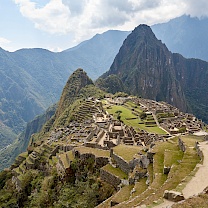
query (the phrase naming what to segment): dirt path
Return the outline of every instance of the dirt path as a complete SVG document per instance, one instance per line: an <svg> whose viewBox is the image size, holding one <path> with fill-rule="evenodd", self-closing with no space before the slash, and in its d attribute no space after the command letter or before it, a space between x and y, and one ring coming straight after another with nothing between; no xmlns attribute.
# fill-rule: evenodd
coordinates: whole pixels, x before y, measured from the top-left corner
<svg viewBox="0 0 208 208"><path fill-rule="evenodd" d="M200 143L200 149L202 150L204 158L203 163L202 165L199 164L198 166L199 168L195 175L188 183L182 192L185 198L186 199L194 195L198 195L200 193L207 187L208 187L208 179L207 175L208 171L208 142L206 141ZM165 201L163 203L159 205L154 207L155 208L169 208L175 203L167 200L163 200Z"/></svg>
<svg viewBox="0 0 208 208"><path fill-rule="evenodd" d="M169 201L165 199L163 200L165 201L161 204L154 207L155 208L171 208L171 206L175 203L170 201Z"/></svg>
<svg viewBox="0 0 208 208"><path fill-rule="evenodd" d="M203 164L201 165L199 165L199 169L196 173L195 175L186 186L182 192L183 193L185 198L188 198L194 195L198 195L200 193L207 187L208 187L208 179L207 175L208 171L208 144L207 142L203 142L201 143L200 144L200 149L202 150L204 158L203 160Z"/></svg>

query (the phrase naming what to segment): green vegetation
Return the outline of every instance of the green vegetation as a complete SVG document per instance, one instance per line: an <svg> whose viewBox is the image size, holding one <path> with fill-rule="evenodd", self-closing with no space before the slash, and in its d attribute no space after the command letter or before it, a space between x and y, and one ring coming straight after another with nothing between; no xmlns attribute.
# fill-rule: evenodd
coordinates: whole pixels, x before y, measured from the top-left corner
<svg viewBox="0 0 208 208"><path fill-rule="evenodd" d="M136 146L123 145L119 145L115 147L114 146L113 150L115 153L116 154L123 158L124 160L128 162L132 160L136 154L137 156L138 154L142 149L142 147Z"/></svg>
<svg viewBox="0 0 208 208"><path fill-rule="evenodd" d="M123 187L122 187L120 191L115 194L112 198L112 201L114 201L118 203L124 202L125 201L129 199L131 195L131 190L133 189L134 185L128 185Z"/></svg>
<svg viewBox="0 0 208 208"><path fill-rule="evenodd" d="M82 146L80 147L79 147L74 148L82 153L80 154L91 153L98 157L110 157L110 152L108 150L104 150L93 148L91 148Z"/></svg>
<svg viewBox="0 0 208 208"><path fill-rule="evenodd" d="M156 199L158 201L159 198L162 197L165 190L174 190L180 191L181 186L177 185L181 184L185 177L191 174L197 163L199 163L200 159L197 155L195 150L192 148L196 140L196 137L188 138L190 137L184 137L183 140L189 149L184 153L179 150L177 142L178 138L173 139L166 142L161 143L157 143L154 147L154 151L155 153L154 158L154 162L153 166L148 166L148 170L150 177L150 184L148 190L144 180L141 184L143 183L142 187L139 187L139 192L138 196L135 192L135 198L131 198L131 200L125 203L117 206L120 207L131 207L136 205L140 205L141 202L147 205L151 205ZM172 166L170 173L167 175L163 174L163 170L165 164ZM137 188L136 183L135 190Z"/></svg>
<svg viewBox="0 0 208 208"><path fill-rule="evenodd" d="M108 76L109 77L102 79L104 78L101 78L97 79L95 84L101 89L107 92L113 93L114 94L118 92L125 92L123 84L121 80L115 75L112 75Z"/></svg>
<svg viewBox="0 0 208 208"><path fill-rule="evenodd" d="M178 150L179 151L175 151L167 149L166 149L164 153L164 166L166 167L170 167L174 164L178 164L178 160L179 161L181 160L183 156L183 152Z"/></svg>
<svg viewBox="0 0 208 208"><path fill-rule="evenodd" d="M109 112L108 113L113 115L115 119L116 117L117 119L117 113L115 112L121 111L122 113L120 115L120 120L124 122L126 125L134 127L136 131L140 131L138 129L144 130L150 133L164 134L168 134L166 132L161 129L156 125L149 125L149 126L144 124L145 120L141 120L139 117L134 115L131 110L124 106L122 106L112 105L110 109L105 109Z"/></svg>
<svg viewBox="0 0 208 208"><path fill-rule="evenodd" d="M143 178L141 179L137 182L136 182L134 187L135 191L132 195L132 198L138 196L145 191L148 187L146 183L146 178Z"/></svg>
<svg viewBox="0 0 208 208"><path fill-rule="evenodd" d="M113 98L122 97L128 97L128 94L124 92L116 92L113 96Z"/></svg>
<svg viewBox="0 0 208 208"><path fill-rule="evenodd" d="M121 179L127 179L128 177L126 173L124 172L119 168L114 168L112 165L108 164L107 165L103 167L103 169L110 173L111 173L116 176L120 178Z"/></svg>
<svg viewBox="0 0 208 208"><path fill-rule="evenodd" d="M14 163L16 157L22 152L26 151L28 144L30 140L31 135L37 132L39 132L47 120L51 118L51 116L55 113L56 105L54 105L47 109L47 111L42 115L38 116L33 120L27 124L27 126L24 132L22 132L8 148L2 151L0 151L0 171L7 167L8 167Z"/></svg>
<svg viewBox="0 0 208 208"><path fill-rule="evenodd" d="M18 177L20 181L22 191L18 192L11 180L12 175L10 171L5 171L0 173L0 207L69 207L67 206L74 207L94 207L100 203L104 200L111 196L114 191L113 187L106 183L102 182L98 179L99 171L95 168L92 160L89 159L85 160L74 160L71 164L71 170L67 178L61 179L58 175L55 168L51 167L49 172L45 171L43 172L39 170L27 170L25 174L22 174Z"/></svg>
<svg viewBox="0 0 208 208"><path fill-rule="evenodd" d="M12 129L2 123L1 122L0 120L0 142L1 140L0 147L0 151L8 145L12 144L17 136L17 134L12 131Z"/></svg>

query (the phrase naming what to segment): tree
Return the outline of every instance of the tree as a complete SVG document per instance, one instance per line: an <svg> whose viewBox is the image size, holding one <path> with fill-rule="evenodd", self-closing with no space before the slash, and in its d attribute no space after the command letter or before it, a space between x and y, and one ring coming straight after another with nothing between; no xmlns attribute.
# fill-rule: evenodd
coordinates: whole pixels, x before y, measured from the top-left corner
<svg viewBox="0 0 208 208"><path fill-rule="evenodd" d="M141 119L145 119L147 116L148 115L144 112L142 112L141 114L140 112L140 117Z"/></svg>
<svg viewBox="0 0 208 208"><path fill-rule="evenodd" d="M121 115L120 115L122 112L123 111L119 110L115 112L117 114L117 118L120 122L121 118Z"/></svg>

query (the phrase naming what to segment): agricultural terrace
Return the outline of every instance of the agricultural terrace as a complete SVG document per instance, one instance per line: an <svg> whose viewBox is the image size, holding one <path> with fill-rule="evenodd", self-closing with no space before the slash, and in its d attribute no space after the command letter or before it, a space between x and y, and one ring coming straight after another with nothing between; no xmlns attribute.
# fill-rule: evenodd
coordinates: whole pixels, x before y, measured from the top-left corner
<svg viewBox="0 0 208 208"><path fill-rule="evenodd" d="M158 143L154 147L153 151L155 152L153 166L148 167L148 173L155 176L150 178L149 188L147 188L146 184L141 182L141 184L136 183L134 187L135 191L140 194L135 194L131 197L125 202L119 204L115 207L129 207L138 206L144 204L148 205L152 205L156 202L161 203L163 194L165 190L172 190L181 191L182 187L184 187L184 183L188 183L187 178L187 176L191 175L194 170L196 166L200 161L200 159L197 155L195 150L193 148L195 141L199 141L202 139L199 137L192 137L186 136L188 137L182 137L182 139L185 143L187 150L184 152L181 151L178 146L178 138L176 137L167 141L162 143ZM167 163L171 168L169 174L164 174L164 167Z"/></svg>
<svg viewBox="0 0 208 208"><path fill-rule="evenodd" d="M139 129L144 130L150 133L163 134L167 134L167 133L156 125L147 125L145 124L146 120L141 120L139 116L133 114L131 109L127 108L127 106L113 105L111 105L111 106L105 109L109 114L113 115L114 118L117 119L118 113L118 112L122 112L120 114L121 118L119 119L122 120L126 125L131 126L137 131L139 131ZM135 108L135 111L141 112L142 111L138 109L140 108ZM150 121L149 117L147 115L147 119ZM130 104L130 102L128 102L128 107ZM153 120L154 122L154 118L152 118ZM135 106L135 105L136 104L132 105Z"/></svg>
<svg viewBox="0 0 208 208"><path fill-rule="evenodd" d="M128 179L128 178L127 174L120 169L121 168L116 168L112 166L109 164L108 164L102 168L104 169L102 170L105 170L110 173L116 176L121 179Z"/></svg>
<svg viewBox="0 0 208 208"><path fill-rule="evenodd" d="M140 146L131 146L125 145L121 144L123 145L119 145L113 148L113 152L117 155L121 157L126 161L128 162L132 160L136 154L137 155L143 148Z"/></svg>
<svg viewBox="0 0 208 208"><path fill-rule="evenodd" d="M110 157L110 152L106 150L96 149L97 148L92 148L81 146L80 147L76 147L75 150L77 150L82 154L90 153L96 156L97 157Z"/></svg>

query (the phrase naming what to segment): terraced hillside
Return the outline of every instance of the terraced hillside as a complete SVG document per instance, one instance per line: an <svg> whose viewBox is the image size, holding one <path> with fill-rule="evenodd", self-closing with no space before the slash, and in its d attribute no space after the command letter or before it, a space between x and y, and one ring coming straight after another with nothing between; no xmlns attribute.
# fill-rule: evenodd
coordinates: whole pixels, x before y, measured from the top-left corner
<svg viewBox="0 0 208 208"><path fill-rule="evenodd" d="M152 206L163 202L163 195L170 200L174 201L184 198L182 193L188 183L198 170L197 164L203 159L203 153L200 148L200 142L207 138L205 130L207 129L205 124L192 115L181 112L176 108L166 103L149 100L131 96L121 97L114 95L108 95L108 99L104 97L104 92L96 88L83 70L78 69L69 79L64 90L55 115L45 125L39 134L33 134L26 152L18 156L11 168L0 174L0 207L15 207L16 203L20 207L112 207L130 207L144 205ZM171 195L172 191L178 192L175 198ZM206 136L199 136L193 135L199 133Z"/></svg>

